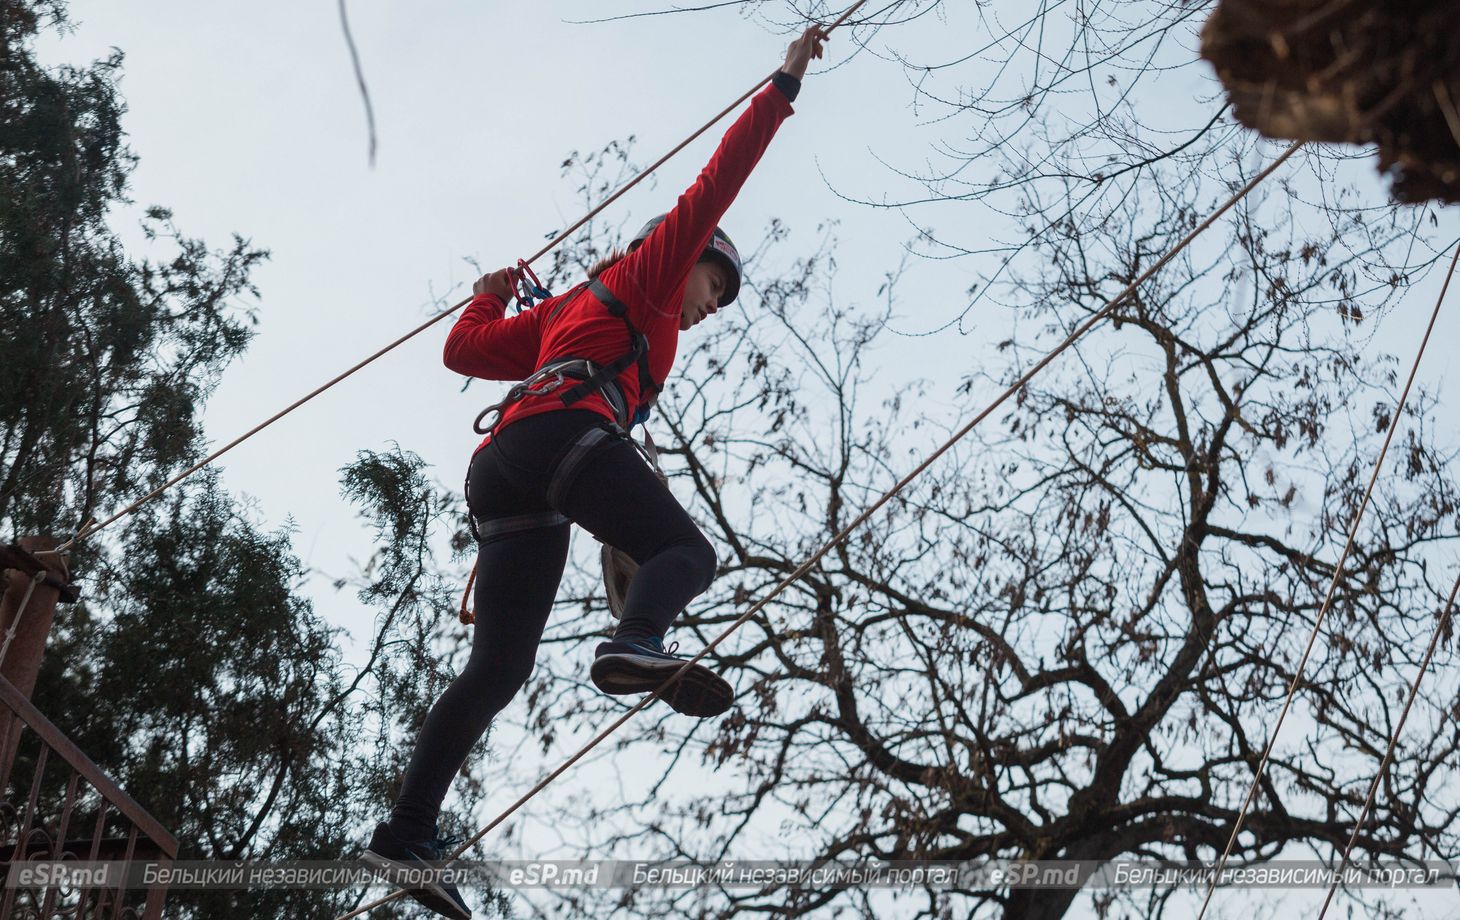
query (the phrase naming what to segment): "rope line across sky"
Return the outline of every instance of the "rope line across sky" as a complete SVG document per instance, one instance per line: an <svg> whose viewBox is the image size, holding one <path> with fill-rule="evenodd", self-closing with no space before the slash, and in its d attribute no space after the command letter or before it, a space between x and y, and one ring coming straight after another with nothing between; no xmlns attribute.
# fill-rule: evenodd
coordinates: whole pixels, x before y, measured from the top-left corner
<svg viewBox="0 0 1460 920"><path fill-rule="evenodd" d="M1196 226L1179 242L1126 287L1080 324L1056 347L1048 352L988 405L857 517L690 659L655 691L647 695L542 779L453 852L446 862L454 861L554 781L639 712L656 700L684 674L797 580L969 433L1084 335L1110 317L1116 308L1287 160L1303 145L1295 142ZM406 894L406 889L399 889L340 916L335 920L349 920Z"/></svg>
<svg viewBox="0 0 1460 920"><path fill-rule="evenodd" d="M1344 548L1336 564L1324 599L1315 620L1302 656L1292 677L1276 723L1271 731L1261 759L1252 778L1225 848L1211 876L1197 920L1203 920L1214 894L1218 879L1224 870L1248 812L1300 683L1341 577L1394 435L1397 430L1414 381L1460 256L1460 244L1456 251L1420 343L1403 390L1390 422L1382 447L1375 461L1365 493L1351 523ZM1362 813L1356 823L1354 836L1365 818ZM1326 913L1328 901L1324 902L1320 918ZM1397 737L1397 732L1390 743L1389 754ZM1347 849L1343 857L1346 864L1348 855ZM1383 763L1389 762L1387 752Z"/></svg>
<svg viewBox="0 0 1460 920"><path fill-rule="evenodd" d="M451 854L454 861L511 816L668 689L689 670L802 576L1045 368L1098 325L1111 318L1117 307L1302 147L1301 141L1292 144L1126 287L1078 325L1058 346L1046 353L988 405L730 625L656 690L635 704L544 777ZM1210 879L1198 920L1204 917L1250 809L1335 593L1404 409L1460 256L1457 248L1370 476L1366 492L1350 523L1347 538L1280 711L1238 813L1225 848ZM134 512L323 393L466 306L469 297L436 314L301 397L105 519L88 522L54 552L60 554ZM634 176L518 266L526 267L550 252L742 104L774 76L767 74L687 137ZM1436 624L1428 651L1410 686L1403 714L1389 739L1388 747L1341 859L1345 866L1396 746L1398 738L1451 611L1460 583L1460 579ZM404 894L403 888L342 915L338 920L359 916ZM823 31L828 34L845 23L866 1L858 0ZM1325 915L1335 889L1331 887L1318 917ZM1 660L9 646L9 635L0 648Z"/></svg>
<svg viewBox="0 0 1460 920"><path fill-rule="evenodd" d="M55 551L63 554L77 543L136 511L195 473L211 464L232 449L270 426L362 369L466 306L472 298L468 297L437 314L287 406L137 500L100 522L87 524ZM750 97L775 75L773 70L686 138L628 181L569 227L557 234L532 256L518 262L519 266L529 266L549 252L660 167ZM826 36L846 21L851 14L865 4L866 0L858 0L822 32Z"/></svg>

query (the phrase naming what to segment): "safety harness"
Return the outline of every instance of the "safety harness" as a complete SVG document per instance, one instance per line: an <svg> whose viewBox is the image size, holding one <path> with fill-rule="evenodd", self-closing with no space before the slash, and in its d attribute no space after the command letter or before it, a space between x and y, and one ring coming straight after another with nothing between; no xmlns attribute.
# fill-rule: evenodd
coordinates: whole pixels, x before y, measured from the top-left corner
<svg viewBox="0 0 1460 920"><path fill-rule="evenodd" d="M648 362L649 342L630 320L627 306L621 301L596 277L582 286L613 315L623 321L628 338L629 349L608 364L602 367L562 395L563 405L569 406L595 392L602 392L613 406L614 398L609 395L610 391L615 394L624 414L628 414L626 400L616 378L631 366L638 364L639 402L632 415L625 420L621 417L620 424L627 429L646 420L650 409L663 387L653 379ZM572 299L577 299L575 295L566 298L554 309L549 321Z"/></svg>
<svg viewBox="0 0 1460 920"><path fill-rule="evenodd" d="M638 563L626 553L600 540L600 561L609 609L614 619L622 619L629 586L639 567ZM517 531L559 526L569 522L566 517L553 510L479 522L468 512L469 527L478 543L487 538ZM667 476L658 462L658 449L646 429L643 443L631 438L630 442L635 446L660 482L668 486ZM467 626L475 622L474 612L469 605L477 572L474 564L463 592L458 613L459 621ZM592 449L596 441L606 436L602 428L593 428L574 446L573 451L584 455ZM568 457L562 466L576 465L583 457L573 461Z"/></svg>
<svg viewBox="0 0 1460 920"><path fill-rule="evenodd" d="M586 290L612 314L624 322L630 349L604 366L583 357L568 356L552 359L510 389L500 402L484 408L472 425L477 434L493 435L506 409L525 398L557 392L571 381L578 381L559 396L565 407L570 407L593 393L600 393L609 406L620 429L625 432L648 419L650 409L663 387L652 378L648 362L649 341L630 321L627 306L595 277L564 295L547 318L550 322L569 304L576 301ZM610 436L606 430L595 428L585 432L559 466L548 498L567 486L580 464ZM534 297L551 296L520 262L512 280L520 307L531 308ZM638 366L640 399L632 411L617 377L634 364ZM480 541L488 529L468 514L468 523L473 537ZM560 515L552 514L553 521L516 521L511 529L561 522ZM651 445L647 450L629 438L646 457L657 456ZM656 459L650 459L651 466L658 470Z"/></svg>
<svg viewBox="0 0 1460 920"><path fill-rule="evenodd" d="M612 411L618 424L626 430L646 420L662 386L653 379L648 362L649 341L630 320L627 307L599 279L595 278L580 285L562 298L548 317L549 322L586 290L614 316L623 321L628 337L628 350L607 364L600 365L590 359L570 356L550 360L526 379L514 385L501 401L483 410L474 422L474 430L480 434L489 434L494 431L507 407L529 396L537 396L555 392L570 380L579 381L560 395L564 407L571 406L595 392L602 395ZM636 364L638 368L640 397L637 406L631 411L626 397L617 380L619 374ZM484 425L484 418L495 413L490 425Z"/></svg>

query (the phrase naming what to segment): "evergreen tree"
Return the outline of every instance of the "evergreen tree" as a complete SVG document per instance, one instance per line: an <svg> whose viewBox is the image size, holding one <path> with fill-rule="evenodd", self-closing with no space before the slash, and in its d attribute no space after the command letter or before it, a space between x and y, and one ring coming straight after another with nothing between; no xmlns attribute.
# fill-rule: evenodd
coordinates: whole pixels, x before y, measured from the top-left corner
<svg viewBox="0 0 1460 920"><path fill-rule="evenodd" d="M430 548L436 526L454 509L427 478L419 458L399 451L364 456L346 472L345 484L386 544L358 581L361 598L381 611L364 667L348 667L336 650L339 637L298 590L306 571L292 550L288 531L262 531L212 473L196 475L125 521L74 547L70 570L84 584L85 600L59 611L34 696L35 704L180 839L183 859L324 859L355 855L373 819L383 816L405 755L399 734L412 730L449 674L436 662L442 623L452 624L450 590L435 572ZM8 539L36 533L64 537L154 488L204 454L201 409L224 369L248 346L253 322L251 272L267 254L238 235L222 250L182 234L165 207L145 210L148 258L127 251L114 230L136 159L124 141L119 52L85 67L46 67L37 62L32 43L41 29L65 27L64 2L0 0L0 369L0 529ZM364 892L274 891L173 892L169 917L316 916L358 905ZM403 900L376 916L413 916L415 908Z"/></svg>

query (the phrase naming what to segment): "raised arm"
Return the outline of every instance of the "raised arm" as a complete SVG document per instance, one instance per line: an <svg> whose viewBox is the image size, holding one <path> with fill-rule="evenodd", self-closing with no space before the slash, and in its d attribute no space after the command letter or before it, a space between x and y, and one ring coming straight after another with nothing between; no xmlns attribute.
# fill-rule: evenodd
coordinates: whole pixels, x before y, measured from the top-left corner
<svg viewBox="0 0 1460 920"><path fill-rule="evenodd" d="M679 303L670 302L709 241L711 234L758 162L782 121L792 113L791 102L796 96L810 59L822 57L822 46L826 38L820 27L813 26L791 44L781 69L728 130L694 184L679 196L675 206L637 249L603 275L603 282L630 307L630 318L645 331L662 322L679 322Z"/></svg>

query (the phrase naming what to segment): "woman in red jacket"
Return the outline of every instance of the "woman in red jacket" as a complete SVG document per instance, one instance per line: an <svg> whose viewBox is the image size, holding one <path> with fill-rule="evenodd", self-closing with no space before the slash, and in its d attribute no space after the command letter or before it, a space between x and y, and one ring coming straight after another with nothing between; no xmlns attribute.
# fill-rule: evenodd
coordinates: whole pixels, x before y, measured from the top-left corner
<svg viewBox="0 0 1460 920"><path fill-rule="evenodd" d="M477 280L474 297L449 334L443 357L448 368L474 377L518 381L471 461L467 501L479 542L473 646L466 666L433 706L422 728L390 820L379 825L364 858L380 866L412 866L443 857L447 843L437 837L436 818L450 782L492 719L526 683L568 556L570 521L629 555L641 566L630 584L617 632L598 646L590 678L607 694L636 694L655 691L685 662L664 649L663 638L675 616L710 585L716 563L714 550L687 513L641 458L625 431L645 415L671 369L680 334L734 300L741 282L739 253L717 225L786 116L811 58L821 56L825 34L814 26L791 44L782 68L725 135L710 161L672 210L648 223L623 254L605 260L582 286L509 318L505 314L510 288L506 269ZM681 714L717 716L731 705L731 688L708 668L696 665L664 692L664 699ZM470 912L452 885L431 885L410 893L445 917L470 917Z"/></svg>

